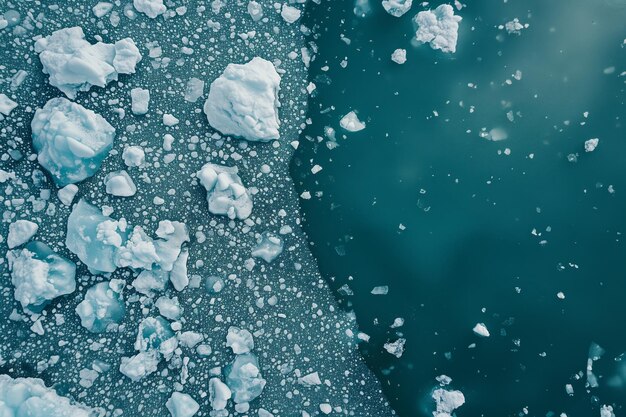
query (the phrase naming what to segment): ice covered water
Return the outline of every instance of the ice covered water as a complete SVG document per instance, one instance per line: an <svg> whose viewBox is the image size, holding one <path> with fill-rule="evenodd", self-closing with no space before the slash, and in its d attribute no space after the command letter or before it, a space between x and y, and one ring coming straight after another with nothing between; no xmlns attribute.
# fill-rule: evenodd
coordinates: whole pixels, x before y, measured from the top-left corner
<svg viewBox="0 0 626 417"><path fill-rule="evenodd" d="M0 414L30 403L55 415L94 413L111 416L171 416L213 415L306 416L329 412L340 415L377 416L393 415L379 384L360 356L355 318L339 309L310 252L300 225L299 203L287 168L305 121L307 106L307 66L315 50L304 42L307 29L300 26L304 2L169 2L137 0L131 3L69 1L56 5L17 1L2 5L0 27L2 93L0 127L3 246L6 252L9 226L20 220L35 222L39 230L21 228L24 243L2 260L0 343L0 391L16 386L36 399L18 397L20 404L0 403Z"/></svg>

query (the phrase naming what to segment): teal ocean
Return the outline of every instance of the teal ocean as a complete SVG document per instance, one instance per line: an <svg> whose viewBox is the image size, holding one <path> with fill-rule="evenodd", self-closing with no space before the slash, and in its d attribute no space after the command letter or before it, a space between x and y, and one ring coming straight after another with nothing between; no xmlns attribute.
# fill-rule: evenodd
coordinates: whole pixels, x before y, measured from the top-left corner
<svg viewBox="0 0 626 417"><path fill-rule="evenodd" d="M626 132L625 128L626 2L621 0L514 1L470 2L457 13L462 17L456 54L445 54L414 42L413 16L425 8L415 1L410 12L399 18L388 15L376 0L371 2L371 13L357 18L352 1L310 3L305 22L316 33L309 38L319 51L310 68L310 80L317 85L309 104L309 124L290 167L299 193L310 192L311 199L300 199L304 226L321 271L347 310L354 310L360 330L372 337L360 347L397 413L405 417L431 414L430 392L440 374L451 376L453 387L464 392L467 403L455 412L463 416L599 416L602 405L611 405L617 417L626 413L626 358L626 273ZM339 128L339 119L354 109L367 128L352 134ZM383 343L406 337L405 353L398 359L383 350ZM528 27L513 35L498 27L516 18ZM389 59L395 48L407 49L407 62L400 66ZM472 332L475 323L485 323L492 336L483 339ZM594 152L585 152L584 142L595 137L600 141ZM371 295L372 288L387 285L388 295ZM397 316L406 319L403 328L389 328ZM311 170L316 164L323 169L314 175ZM335 129L333 140L327 127Z"/></svg>

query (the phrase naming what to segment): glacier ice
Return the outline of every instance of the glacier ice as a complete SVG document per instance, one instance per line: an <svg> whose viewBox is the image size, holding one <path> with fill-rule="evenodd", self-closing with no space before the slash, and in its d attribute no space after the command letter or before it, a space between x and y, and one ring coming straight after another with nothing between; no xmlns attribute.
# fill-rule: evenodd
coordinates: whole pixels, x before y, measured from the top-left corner
<svg viewBox="0 0 626 417"><path fill-rule="evenodd" d="M55 98L48 101L42 109L37 109L31 123L33 147L38 154L37 161L51 174L57 186L63 186L81 181L93 175L99 169L102 162L112 148L116 130L101 116L94 112L64 98Z"/></svg>
<svg viewBox="0 0 626 417"><path fill-rule="evenodd" d="M122 295L122 291L125 284L123 280L110 280L112 281L98 283L88 289L83 300L76 308L76 312L80 318L82 326L92 332L97 333L106 331L109 326L113 324L119 324L125 316L125 307Z"/></svg>
<svg viewBox="0 0 626 417"><path fill-rule="evenodd" d="M221 75L211 83L209 95L204 105L204 111L211 126L225 135L230 135L243 138L252 141L267 141L279 138L278 94L281 78L271 62L259 57L255 57L246 64L229 64Z"/></svg>
<svg viewBox="0 0 626 417"><path fill-rule="evenodd" d="M256 258L262 258L265 262L270 263L276 259L283 251L284 243L280 237L272 233L268 232L264 232L257 241L257 245L252 249L251 255Z"/></svg>
<svg viewBox="0 0 626 417"><path fill-rule="evenodd" d="M200 409L199 405L190 395L183 393L177 392L173 392L171 396L166 403L166 407L170 413L172 417L191 417L195 415Z"/></svg>
<svg viewBox="0 0 626 417"><path fill-rule="evenodd" d="M226 374L226 383L232 392L233 401L238 404L248 403L258 397L262 392L266 384L266 380L261 377L258 361L255 355L251 353L247 353L242 355L238 355L233 362L227 367Z"/></svg>
<svg viewBox="0 0 626 417"><path fill-rule="evenodd" d="M252 211L253 203L248 190L244 187L240 178L237 174L238 171L236 167L228 167L210 163L205 165L196 174L200 182L207 191L207 200L210 213L221 215L226 215L232 219L245 219L249 217Z"/></svg>
<svg viewBox="0 0 626 417"><path fill-rule="evenodd" d="M35 44L35 50L38 54L45 74L49 74L49 83L65 93L68 98L75 98L78 91L87 91L93 86L104 87L110 82L118 79L118 74L131 74L135 72L136 64L143 58L132 39L126 38L111 44L100 42L92 45L86 39L81 27L76 26L55 31L50 35L37 40Z"/></svg>
<svg viewBox="0 0 626 417"><path fill-rule="evenodd" d="M124 169L120 171L115 171L108 174L104 179L106 192L114 196L123 197L129 197L135 195L137 189L132 179Z"/></svg>
<svg viewBox="0 0 626 417"><path fill-rule="evenodd" d="M382 5L386 12L395 17L400 17L409 11L412 6L412 0L383 0Z"/></svg>
<svg viewBox="0 0 626 417"><path fill-rule="evenodd" d="M9 232L7 238L7 244L9 249L12 249L25 243L31 239L37 232L39 228L37 224L31 221L27 220L17 220L9 225Z"/></svg>
<svg viewBox="0 0 626 417"><path fill-rule="evenodd" d="M234 354L238 355L247 353L251 351L254 347L254 343L252 335L249 331L233 326L231 326L228 330L226 338L226 346L231 348Z"/></svg>
<svg viewBox="0 0 626 417"><path fill-rule="evenodd" d="M74 292L76 284L75 277L76 268L75 264L54 252L49 246L40 242L31 242L22 249L9 251L7 255L12 283L15 288L14 296L26 312L38 313L52 300L57 297Z"/></svg>
<svg viewBox="0 0 626 417"><path fill-rule="evenodd" d="M439 49L443 52L452 53L456 51L459 23L463 19L459 16L454 14L454 8L446 3L438 6L435 10L421 11L415 17L415 22L418 27L416 34L416 39L421 42L430 44L433 49Z"/></svg>
<svg viewBox="0 0 626 417"><path fill-rule="evenodd" d="M54 389L46 387L41 379L33 378L12 378L7 375L0 375L0 416L6 417L94 417L97 415L95 410L74 402L66 397L58 395Z"/></svg>
<svg viewBox="0 0 626 417"><path fill-rule="evenodd" d="M150 18L153 19L167 11L167 7L163 4L163 0L133 0L133 4L135 8L138 12L143 13Z"/></svg>

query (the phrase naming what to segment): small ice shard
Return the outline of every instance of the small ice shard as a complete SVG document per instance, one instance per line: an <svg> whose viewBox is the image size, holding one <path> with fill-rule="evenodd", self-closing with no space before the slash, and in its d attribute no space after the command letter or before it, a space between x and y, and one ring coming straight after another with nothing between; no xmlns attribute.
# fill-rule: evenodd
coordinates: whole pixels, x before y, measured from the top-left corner
<svg viewBox="0 0 626 417"><path fill-rule="evenodd" d="M195 102L204 95L204 90L205 82L197 78L190 78L187 83L184 95L184 99L189 102Z"/></svg>
<svg viewBox="0 0 626 417"><path fill-rule="evenodd" d="M99 42L93 45L85 40L85 36L81 27L73 27L55 31L49 36L37 40L35 44L35 52L39 53L39 57L43 66L43 72L49 75L49 84L55 86L70 98L74 99L78 91L87 91L93 86L105 87L108 83L117 79L119 74L130 74L135 72L135 67L142 57L133 40L129 38L123 39L113 44Z"/></svg>
<svg viewBox="0 0 626 417"><path fill-rule="evenodd" d="M156 350L167 358L171 356L178 344L177 340L173 332L169 323L162 317L147 317L140 323L138 332L134 347L137 351L144 352L151 350Z"/></svg>
<svg viewBox="0 0 626 417"><path fill-rule="evenodd" d="M139 146L127 146L122 153L122 158L126 166L131 167L139 167L145 163L145 153L143 149Z"/></svg>
<svg viewBox="0 0 626 417"><path fill-rule="evenodd" d="M170 413L172 417L191 417L195 415L199 410L199 405L190 395L182 393L177 392L173 392L171 396L166 403L166 407Z"/></svg>
<svg viewBox="0 0 626 417"><path fill-rule="evenodd" d="M9 116L12 110L16 107L17 107L17 103L4 94L0 93L0 113L6 116Z"/></svg>
<svg viewBox="0 0 626 417"><path fill-rule="evenodd" d="M274 260L281 254L283 250L284 244L281 238L269 232L264 232L258 240L256 246L252 249L251 255L256 258L262 258L265 262L270 263Z"/></svg>
<svg viewBox="0 0 626 417"><path fill-rule="evenodd" d="M231 397L231 391L226 384L225 384L218 378L211 378L209 381L209 398L211 406L213 410L223 410L226 408L227 402Z"/></svg>
<svg viewBox="0 0 626 417"><path fill-rule="evenodd" d="M9 249L12 249L23 244L27 242L38 232L39 226L35 223L28 220L17 220L9 225L9 231L7 239L7 244Z"/></svg>
<svg viewBox="0 0 626 417"><path fill-rule="evenodd" d="M69 184L64 187L59 189L57 193L57 196L63 205L70 206L74 198L78 191L78 187L74 184Z"/></svg>
<svg viewBox="0 0 626 417"><path fill-rule="evenodd" d="M238 171L236 167L229 167L208 163L203 166L197 173L198 179L207 191L207 199L209 211L214 214L221 215L226 215L231 219L237 218L242 220L248 218L252 211L253 203L250 195L237 174Z"/></svg>
<svg viewBox="0 0 626 417"><path fill-rule="evenodd" d="M129 267L135 269L142 269L151 270L154 264L160 261L153 239L148 236L140 226L135 226L129 236L127 241L118 247L117 253L114 256L115 265L121 267Z"/></svg>
<svg viewBox="0 0 626 417"><path fill-rule="evenodd" d="M453 411L465 404L465 398L462 392L457 390L446 390L442 388L439 388L433 391L432 396L436 404L436 410L432 413L436 417L452 417Z"/></svg>
<svg viewBox="0 0 626 417"><path fill-rule="evenodd" d="M57 254L48 246L40 242L30 242L24 249L9 251L7 255L12 284L15 288L14 299L19 301L25 312L39 313L51 300L57 297L74 292L76 284L75 277L76 267L74 263Z"/></svg>
<svg viewBox="0 0 626 417"><path fill-rule="evenodd" d="M134 7L138 12L143 13L150 18L153 19L167 11L167 7L163 4L163 0L133 0Z"/></svg>
<svg viewBox="0 0 626 417"><path fill-rule="evenodd" d="M489 331L488 330L484 323L478 323L473 327L473 332L478 335L484 337L489 337L490 335Z"/></svg>
<svg viewBox="0 0 626 417"><path fill-rule="evenodd" d="M134 115L142 115L147 113L149 105L150 97L150 91L146 89L138 88L133 88L130 93L131 95L131 109Z"/></svg>
<svg viewBox="0 0 626 417"><path fill-rule="evenodd" d="M114 272L117 267L115 260L117 250L126 240L127 235L125 224L113 220L109 217L103 215L99 209L81 199L74 207L67 221L66 247L75 254L85 264L93 274Z"/></svg>
<svg viewBox="0 0 626 417"><path fill-rule="evenodd" d="M173 115L168 113L164 113L162 119L164 125L167 126L174 126L178 124L179 123L179 119L174 116Z"/></svg>
<svg viewBox="0 0 626 417"><path fill-rule="evenodd" d="M371 290L371 294L376 295L387 295L389 290L388 286L376 286Z"/></svg>
<svg viewBox="0 0 626 417"><path fill-rule="evenodd" d="M156 252L159 258L158 264L162 270L169 271L173 271L175 264L179 262L183 243L190 241L187 228L185 224L177 221L164 220L160 222L155 234L160 238L154 241ZM184 258L185 272L186 274L186 254Z"/></svg>
<svg viewBox="0 0 626 417"><path fill-rule="evenodd" d="M330 414L332 411L332 406L328 403L321 403L319 406L321 412L326 415Z"/></svg>
<svg viewBox="0 0 626 417"><path fill-rule="evenodd" d="M366 127L365 123L360 121L355 111L351 111L345 115L340 121L340 126L344 129L350 132L357 132L362 130Z"/></svg>
<svg viewBox="0 0 626 417"><path fill-rule="evenodd" d="M236 357L233 363L227 367L226 374L226 383L232 392L232 398L236 404L248 403L258 397L262 392L267 382L261 376L257 359L255 355L248 353Z"/></svg>
<svg viewBox="0 0 626 417"><path fill-rule="evenodd" d="M459 16L454 14L454 8L446 3L438 6L435 10L421 11L415 16L415 21L418 26L416 34L416 38L419 42L430 43L432 49L439 49L443 52L448 53L454 53L456 50L459 22L463 19Z"/></svg>
<svg viewBox="0 0 626 417"><path fill-rule="evenodd" d="M386 12L395 17L400 17L409 11L412 6L412 0L383 0L382 5Z"/></svg>
<svg viewBox="0 0 626 417"><path fill-rule="evenodd" d="M281 16L284 21L290 24L294 23L299 19L301 15L301 11L298 8L284 4L282 5Z"/></svg>
<svg viewBox="0 0 626 417"><path fill-rule="evenodd" d="M318 372L313 372L302 377L298 378L298 383L300 384L308 387L322 384L322 382L319 376Z"/></svg>
<svg viewBox="0 0 626 417"><path fill-rule="evenodd" d="M584 143L585 152L592 152L595 150L599 143L599 139L597 138L593 138L588 140Z"/></svg>
<svg viewBox="0 0 626 417"><path fill-rule="evenodd" d="M134 183L131 178L125 170L120 171L115 171L108 174L104 179L106 192L111 195L121 197L129 197L135 195L137 189Z"/></svg>
<svg viewBox="0 0 626 417"><path fill-rule="evenodd" d="M209 94L204 106L204 111L211 126L225 135L231 135L251 141L260 141L265 142L274 139L279 139L278 94L281 78L271 62L256 56L246 64L229 64L221 75L211 83Z"/></svg>
<svg viewBox="0 0 626 417"><path fill-rule="evenodd" d="M406 49L400 49L401 48L394 50L394 51L391 56L391 60L394 62L398 64L404 64L406 61Z"/></svg>
<svg viewBox="0 0 626 417"><path fill-rule="evenodd" d="M225 284L223 279L219 277L215 276L209 276L206 281L205 284L206 290L210 293L218 293L224 288Z"/></svg>
<svg viewBox="0 0 626 417"><path fill-rule="evenodd" d="M189 254L187 250L182 250L180 254L174 263L170 273L170 280L175 290L180 292L188 286L190 281L189 280L187 266L187 262Z"/></svg>
<svg viewBox="0 0 626 417"><path fill-rule="evenodd" d="M164 290L169 278L169 273L160 269L149 271L143 270L132 283L132 286L140 293L145 295L152 296L154 292L160 292Z"/></svg>
<svg viewBox="0 0 626 417"><path fill-rule="evenodd" d="M400 338L394 342L389 342L384 344L384 347L387 352L393 355L398 358L400 358L404 352L404 348L406 341L406 339L402 338Z"/></svg>
<svg viewBox="0 0 626 417"><path fill-rule="evenodd" d="M515 18L511 21L507 22L503 25L499 25L499 29L504 29L506 30L508 34L515 34L519 35L521 34L521 30L525 29L529 27L529 24L521 24L518 18Z"/></svg>
<svg viewBox="0 0 626 417"><path fill-rule="evenodd" d="M33 146L38 155L38 161L51 175L58 186L64 186L71 183L76 183L94 175L109 152L112 148L116 130L100 115L64 98L55 98L48 101L43 108L37 110L31 123Z"/></svg>
<svg viewBox="0 0 626 417"><path fill-rule="evenodd" d="M118 324L123 320L125 313L125 308L121 292L124 286L124 281L115 279L107 282L103 282L96 284L87 290L84 299L76 308L76 312L81 320L81 325L93 333L100 333L106 331L109 326L113 324Z"/></svg>
<svg viewBox="0 0 626 417"><path fill-rule="evenodd" d="M170 320L178 320L182 315L182 309L180 305L177 297L170 298L163 296L159 297L155 303L155 307L159 310L159 314L166 318Z"/></svg>
<svg viewBox="0 0 626 417"><path fill-rule="evenodd" d="M600 417L616 417L614 412L613 411L613 407L610 405L603 405L600 410Z"/></svg>
<svg viewBox="0 0 626 417"><path fill-rule="evenodd" d="M176 334L180 345L184 347L190 348L194 347L204 340L204 336L199 333L191 331L187 331Z"/></svg>
<svg viewBox="0 0 626 417"><path fill-rule="evenodd" d="M160 363L160 357L158 351L149 351L145 352L141 352L131 357L122 357L119 371L130 379L135 382L156 371L159 363Z"/></svg>
<svg viewBox="0 0 626 417"><path fill-rule="evenodd" d="M262 6L261 4L254 0L252 0L248 3L247 10L254 22L255 21L256 22L262 19L263 15L263 11Z"/></svg>
<svg viewBox="0 0 626 417"><path fill-rule="evenodd" d="M250 352L254 347L254 343L252 335L249 331L233 326L231 326L228 330L226 338L226 346L231 348L234 354L237 355L244 354Z"/></svg>
<svg viewBox="0 0 626 417"><path fill-rule="evenodd" d="M97 410L89 408L81 404L73 402L69 398L58 395L54 389L46 387L41 379L33 378L13 378L7 375L0 375L0 416L7 417L92 417L97 415Z"/></svg>
<svg viewBox="0 0 626 417"><path fill-rule="evenodd" d="M92 9L93 14L98 18L100 18L106 15L112 10L113 6L113 4L108 2L98 2Z"/></svg>

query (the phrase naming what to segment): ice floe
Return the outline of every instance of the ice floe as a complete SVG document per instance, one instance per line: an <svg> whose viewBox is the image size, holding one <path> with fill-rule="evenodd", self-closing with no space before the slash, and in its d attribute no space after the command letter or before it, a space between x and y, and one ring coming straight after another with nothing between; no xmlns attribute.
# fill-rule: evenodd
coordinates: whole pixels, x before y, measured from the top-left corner
<svg viewBox="0 0 626 417"><path fill-rule="evenodd" d="M122 291L125 284L123 280L113 280L96 284L88 289L83 300L76 308L76 312L80 318L82 326L92 332L97 333L106 331L109 326L113 324L119 324L124 317L125 313L125 308L122 296Z"/></svg>
<svg viewBox="0 0 626 417"><path fill-rule="evenodd" d="M432 10L418 12L415 18L415 22L418 27L416 34L416 39L420 42L429 43L433 49L438 49L443 52L450 53L456 52L459 23L462 19L459 15L454 15L454 11L453 7L447 4L443 4Z"/></svg>
<svg viewBox="0 0 626 417"><path fill-rule="evenodd" d="M250 195L237 174L238 171L236 167L228 167L209 163L204 165L196 174L200 182L207 192L207 199L209 211L214 214L221 215L226 215L232 219L245 219L249 217L252 211L253 203Z"/></svg>

